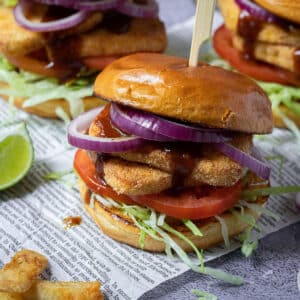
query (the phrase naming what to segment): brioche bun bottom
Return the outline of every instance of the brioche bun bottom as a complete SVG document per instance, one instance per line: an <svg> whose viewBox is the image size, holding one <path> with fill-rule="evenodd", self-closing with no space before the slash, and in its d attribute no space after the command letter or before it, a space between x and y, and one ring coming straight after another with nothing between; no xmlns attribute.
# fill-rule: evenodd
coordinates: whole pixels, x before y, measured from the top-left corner
<svg viewBox="0 0 300 300"><path fill-rule="evenodd" d="M70 108L69 103L64 99L53 99L31 107L23 107L23 103L27 100L21 97L14 97L14 106L27 112L41 117L52 118L57 118L56 109L57 107L61 107L71 118ZM85 111L95 108L105 103L105 101L93 96L83 98L84 108ZM3 82L0 82L0 88L8 88L7 84ZM0 95L4 100L8 101L10 95Z"/></svg>
<svg viewBox="0 0 300 300"><path fill-rule="evenodd" d="M290 119L300 128L300 120L299 116L290 110L286 107L280 104L279 109ZM275 127L283 128L287 128L287 127L280 116L277 115L275 111L273 111L273 115Z"/></svg>
<svg viewBox="0 0 300 300"><path fill-rule="evenodd" d="M87 211L103 233L117 241L127 244L136 248L141 248L139 243L140 229L136 227L132 220L119 209L106 207L100 202L95 200L92 208L90 204L91 193L85 183L79 178L79 187L84 206ZM223 242L223 235L222 235L220 222L213 218L212 218L196 222L195 223L203 234L203 237L198 237L192 234L188 228L180 224L172 225L173 228L182 233L188 238L200 249L206 249ZM226 212L221 215L221 216L227 224L229 237L232 237L242 232L250 226L237 218L230 213ZM164 242L158 241L146 234L144 250L155 252L165 252L165 246ZM175 242L183 248L187 252L193 251L190 245L189 245L174 235L171 235ZM263 206L267 202L267 197L261 197L257 199L256 204ZM253 216L257 219L259 214L245 207L245 213Z"/></svg>

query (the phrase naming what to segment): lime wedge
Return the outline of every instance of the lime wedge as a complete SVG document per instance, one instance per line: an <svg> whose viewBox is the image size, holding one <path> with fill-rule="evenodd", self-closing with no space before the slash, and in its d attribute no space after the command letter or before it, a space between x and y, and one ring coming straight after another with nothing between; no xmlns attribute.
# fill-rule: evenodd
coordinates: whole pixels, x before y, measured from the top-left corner
<svg viewBox="0 0 300 300"><path fill-rule="evenodd" d="M21 180L28 172L33 162L33 158L34 154L32 143L28 132L25 123L19 123L19 124L10 126L7 128L0 130L0 191L12 186Z"/></svg>

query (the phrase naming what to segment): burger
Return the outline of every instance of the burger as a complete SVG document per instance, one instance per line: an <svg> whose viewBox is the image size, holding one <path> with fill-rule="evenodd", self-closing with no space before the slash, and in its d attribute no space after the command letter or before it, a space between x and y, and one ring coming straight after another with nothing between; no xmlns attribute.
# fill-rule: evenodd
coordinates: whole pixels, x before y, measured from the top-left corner
<svg viewBox="0 0 300 300"><path fill-rule="evenodd" d="M254 81L236 73L202 63L195 67L188 67L187 59L159 54L140 53L121 58L106 67L96 80L94 87L94 95L108 102L105 106L91 110L72 121L68 129L68 139L70 144L80 149L75 153L74 168L79 177L80 192L87 211L105 234L118 241L145 250L159 252L166 251L169 255L172 249L186 262L185 251L195 251L199 256L199 249L206 249L224 241L228 245L229 237L235 236L254 224L259 214L255 208L266 205L267 197L246 198L245 191L269 186L270 169L251 142L253 134L263 134L272 132L273 121L270 101L264 92Z"/></svg>
<svg viewBox="0 0 300 300"><path fill-rule="evenodd" d="M261 86L269 95L273 105L273 110L275 125L279 127L288 127L292 129L297 125L300 126L300 36L300 2L296 0L287 1L283 0L219 0L219 5L225 21L225 24L216 31L213 40L214 47L218 55L229 63L236 70L257 80Z"/></svg>
<svg viewBox="0 0 300 300"><path fill-rule="evenodd" d="M158 18L158 6L154 0L134 0L81 1L39 0L35 1L25 0L18 1L0 1L0 93L6 100L10 100L14 105L31 113L45 117L73 117L84 111L100 105L101 101L97 98L92 96L94 81L97 73L116 58L136 52L162 52L166 46L166 35L164 25ZM5 3L15 2L13 7L8 7Z"/></svg>

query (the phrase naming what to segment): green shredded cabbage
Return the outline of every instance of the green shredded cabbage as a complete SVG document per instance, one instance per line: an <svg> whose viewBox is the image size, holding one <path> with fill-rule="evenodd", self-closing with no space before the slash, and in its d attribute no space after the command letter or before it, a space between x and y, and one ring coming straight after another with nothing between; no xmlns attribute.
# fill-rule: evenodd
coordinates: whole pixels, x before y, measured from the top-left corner
<svg viewBox="0 0 300 300"><path fill-rule="evenodd" d="M210 276L218 279L231 284L236 285L241 285L243 284L243 280L242 277L230 274L223 271L219 269L207 267L205 267L204 275L205 274L210 275Z"/></svg>
<svg viewBox="0 0 300 300"><path fill-rule="evenodd" d="M3 0L2 3L4 6L9 7L13 7L17 5L18 1L19 0Z"/></svg>
<svg viewBox="0 0 300 300"><path fill-rule="evenodd" d="M84 108L82 99L87 96L91 96L93 92L94 75L90 75L84 79L80 77L67 84L60 84L57 79L44 77L20 70L18 71L7 59L0 55L0 81L7 83L10 87L0 89L0 93L15 97L20 97L25 98L24 107L30 107L44 102L62 98L66 100L69 104L72 117L76 116L83 112Z"/></svg>
<svg viewBox="0 0 300 300"><path fill-rule="evenodd" d="M139 241L142 249L145 245L144 245L146 234L159 241L164 242L165 246L165 252L169 257L173 257L173 250L181 260L193 270L199 273L209 275L229 283L239 285L243 283L243 279L239 276L231 275L220 270L207 267L204 267L204 263L202 250L199 250L192 241L180 232L176 230L165 222L165 215L158 214L153 210L135 205L125 205L108 198L104 198L96 194L92 194L92 198L100 202L104 205L110 207L115 207L122 210L124 213L132 219L134 223L141 231ZM174 240L170 234L179 238L191 246L191 247L195 252L201 265L199 266L194 263L183 249ZM185 222L189 224L194 224L190 221L192 223ZM197 236L200 234L197 231Z"/></svg>
<svg viewBox="0 0 300 300"><path fill-rule="evenodd" d="M244 190L242 193L242 198L245 199L250 199L254 197L267 196L272 195L276 195L288 193L300 192L300 186L275 186L277 187L272 186L274 187L263 188L259 188L247 190Z"/></svg>
<svg viewBox="0 0 300 300"><path fill-rule="evenodd" d="M226 248L229 249L230 247L230 242L229 238L228 229L226 222L223 218L219 216L215 216L216 219L220 222L221 228L221 232L223 237L224 243Z"/></svg>
<svg viewBox="0 0 300 300"><path fill-rule="evenodd" d="M241 200L243 201L240 201L241 204L247 207L253 211L254 211L260 214L264 214L273 218L277 221L281 220L280 219L280 216L272 212L266 208L260 205L259 205L245 201Z"/></svg>
<svg viewBox="0 0 300 300"><path fill-rule="evenodd" d="M139 244L141 247L141 249L144 249L145 243L146 234L145 230L141 229L143 230L140 230L139 243Z"/></svg>
<svg viewBox="0 0 300 300"><path fill-rule="evenodd" d="M254 216L247 214L242 214L237 212L237 211L233 209L231 210L230 210L232 214L243 222L251 226L252 227L254 227L261 231L261 230L260 226L256 223L256 220Z"/></svg>
<svg viewBox="0 0 300 300"><path fill-rule="evenodd" d="M198 297L197 299L200 300L217 300L218 298L214 294L207 292L199 290L194 289L190 291L192 292L191 293Z"/></svg>
<svg viewBox="0 0 300 300"><path fill-rule="evenodd" d="M258 245L258 240L250 241L252 230L252 228L248 228L244 233L239 236L240 240L242 243L241 252L245 255L243 256L248 257L257 249Z"/></svg>
<svg viewBox="0 0 300 300"><path fill-rule="evenodd" d="M188 228L189 228L192 233L196 236L198 236L202 237L203 235L203 234L197 226L190 220L183 220L184 225Z"/></svg>
<svg viewBox="0 0 300 300"><path fill-rule="evenodd" d="M68 114L64 111L62 107L58 106L60 107L57 107L55 110L56 114L59 118L63 120L66 125L70 123L71 120Z"/></svg>
<svg viewBox="0 0 300 300"><path fill-rule="evenodd" d="M194 243L183 234L178 231L174 229L166 223L164 223L162 227L162 228L178 237L182 240L189 244L196 254L198 258L201 265L201 271L204 272L204 262L202 252L200 251L199 250Z"/></svg>
<svg viewBox="0 0 300 300"><path fill-rule="evenodd" d="M46 180L57 180L61 182L68 187L74 189L76 189L77 185L77 181L76 176L73 170L65 170L67 171L52 172L45 175L44 176L43 178Z"/></svg>

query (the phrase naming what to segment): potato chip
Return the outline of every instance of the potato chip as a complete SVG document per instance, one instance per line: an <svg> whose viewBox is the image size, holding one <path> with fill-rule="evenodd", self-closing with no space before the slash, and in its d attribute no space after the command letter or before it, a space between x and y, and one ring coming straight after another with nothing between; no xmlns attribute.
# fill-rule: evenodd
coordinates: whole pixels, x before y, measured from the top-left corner
<svg viewBox="0 0 300 300"><path fill-rule="evenodd" d="M21 294L14 293L10 293L0 292L0 300L23 300L23 296L22 298Z"/></svg>
<svg viewBox="0 0 300 300"><path fill-rule="evenodd" d="M102 300L103 298L100 289L100 282L54 282L38 280L28 291L23 294L23 299L26 300Z"/></svg>
<svg viewBox="0 0 300 300"><path fill-rule="evenodd" d="M34 251L23 249L25 250L18 251L8 264L6 264L0 271L0 291L4 292L13 293L21 293L27 291L32 285L38 277L38 276L47 266L48 262L46 257Z"/></svg>

